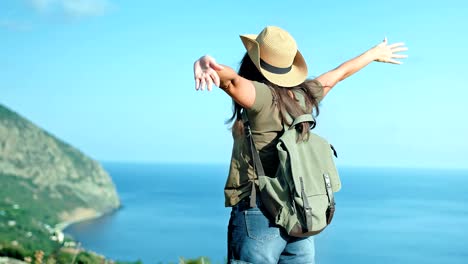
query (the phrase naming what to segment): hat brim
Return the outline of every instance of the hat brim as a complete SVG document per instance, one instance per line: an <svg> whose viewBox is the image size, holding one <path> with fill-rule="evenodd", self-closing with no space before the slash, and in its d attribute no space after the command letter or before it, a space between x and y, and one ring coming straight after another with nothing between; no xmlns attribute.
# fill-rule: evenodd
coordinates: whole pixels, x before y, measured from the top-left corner
<svg viewBox="0 0 468 264"><path fill-rule="evenodd" d="M305 61L301 53L297 51L290 70L286 73L282 74L273 73L262 68L260 61L261 56L259 43L256 41L257 35L255 34L247 34L243 35L239 35L252 61L265 78L274 84L285 87L293 87L298 85L302 83L306 80L308 72L307 66Z"/></svg>

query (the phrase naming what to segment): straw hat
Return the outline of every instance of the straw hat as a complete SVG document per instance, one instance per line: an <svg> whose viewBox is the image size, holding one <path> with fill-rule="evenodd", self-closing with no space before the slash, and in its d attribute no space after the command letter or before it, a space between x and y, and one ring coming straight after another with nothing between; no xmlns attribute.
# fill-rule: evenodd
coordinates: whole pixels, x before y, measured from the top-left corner
<svg viewBox="0 0 468 264"><path fill-rule="evenodd" d="M296 86L305 81L308 73L307 66L303 57L297 49L297 44L291 35L286 31L278 27L272 26L267 26L258 35L252 34L240 35L241 40L246 48L250 58L265 78L274 84L285 87L291 87Z"/></svg>

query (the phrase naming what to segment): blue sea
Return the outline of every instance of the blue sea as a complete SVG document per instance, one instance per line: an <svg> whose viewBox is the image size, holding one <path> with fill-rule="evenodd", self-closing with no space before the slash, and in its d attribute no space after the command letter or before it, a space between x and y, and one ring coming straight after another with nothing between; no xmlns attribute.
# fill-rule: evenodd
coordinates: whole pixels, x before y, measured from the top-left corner
<svg viewBox="0 0 468 264"><path fill-rule="evenodd" d="M468 264L468 171L464 170L372 168L339 168L343 189L336 194L337 210L332 225L316 237L316 259L318 264L342 263L379 264L390 263L395 264L414 263L455 264ZM105 163L104 166L114 180L123 205L121 209L102 218L72 225L65 230L86 248L116 260L141 260L145 263L178 263L179 257L192 258L207 256L215 263L223 263L226 256L226 231L230 210L224 207L223 189L228 168L223 165L145 164Z"/></svg>

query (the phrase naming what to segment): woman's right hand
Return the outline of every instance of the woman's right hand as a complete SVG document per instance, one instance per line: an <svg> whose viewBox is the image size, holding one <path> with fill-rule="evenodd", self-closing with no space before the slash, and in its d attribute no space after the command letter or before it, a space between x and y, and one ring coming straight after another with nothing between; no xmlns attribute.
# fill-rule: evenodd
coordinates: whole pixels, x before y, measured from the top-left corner
<svg viewBox="0 0 468 264"><path fill-rule="evenodd" d="M196 90L204 90L205 86L207 87L208 91L212 91L212 85L214 84L219 87L220 83L220 79L217 71L222 70L224 67L216 63L215 59L210 56L206 55L194 62L194 72L195 86Z"/></svg>

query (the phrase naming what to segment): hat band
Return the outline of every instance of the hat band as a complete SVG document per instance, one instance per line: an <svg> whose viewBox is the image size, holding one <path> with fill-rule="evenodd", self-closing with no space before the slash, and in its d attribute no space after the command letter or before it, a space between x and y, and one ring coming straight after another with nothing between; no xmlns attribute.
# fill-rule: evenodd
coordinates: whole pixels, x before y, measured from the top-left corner
<svg viewBox="0 0 468 264"><path fill-rule="evenodd" d="M274 66L264 61L265 60L260 59L260 64L261 68L262 68L267 71L272 73L279 74L285 74L291 71L292 67L292 65L288 67L284 68Z"/></svg>

